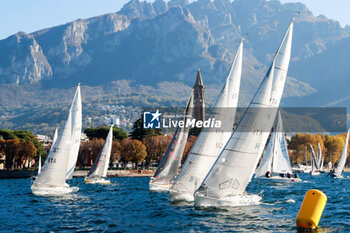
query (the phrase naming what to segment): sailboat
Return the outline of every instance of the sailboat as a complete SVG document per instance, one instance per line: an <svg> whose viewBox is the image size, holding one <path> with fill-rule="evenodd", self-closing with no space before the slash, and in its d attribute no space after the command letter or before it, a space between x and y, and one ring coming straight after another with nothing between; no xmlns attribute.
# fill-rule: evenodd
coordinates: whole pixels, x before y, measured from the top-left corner
<svg viewBox="0 0 350 233"><path fill-rule="evenodd" d="M85 183L94 184L96 183L101 184L107 184L111 183L110 180L103 179L107 176L107 172L109 165L110 157L112 148L113 136L113 124L110 128L110 129L105 142L96 159L93 165L87 175L85 179Z"/></svg>
<svg viewBox="0 0 350 233"><path fill-rule="evenodd" d="M301 182L301 179L297 177L297 175L293 173L290 162L288 152L287 145L284 133L283 128L282 120L280 112L278 112L276 121L274 129L265 153L263 158L261 164L258 169L255 176L258 180L276 183L293 182ZM273 175L278 174L280 175Z"/></svg>
<svg viewBox="0 0 350 233"><path fill-rule="evenodd" d="M69 157L67 170L66 177L67 180L71 180L76 166L80 145L81 138L82 122L82 105L81 101L80 84L79 85L74 96L72 105L71 106L70 111L72 115L71 134L72 143Z"/></svg>
<svg viewBox="0 0 350 233"><path fill-rule="evenodd" d="M318 166L318 162L317 162L318 160L316 156L312 145L310 143L311 153L311 160L312 168L310 174L313 176L320 175L319 167Z"/></svg>
<svg viewBox="0 0 350 233"><path fill-rule="evenodd" d="M323 171L324 156L322 156L322 151L320 143L318 143L318 149L317 156L318 164L319 172L321 173L325 173L324 169Z"/></svg>
<svg viewBox="0 0 350 233"><path fill-rule="evenodd" d="M183 120L185 123L183 128L178 126L173 137L164 154L161 160L153 177L151 177L149 184L149 190L154 191L168 191L172 184L174 178L177 174L181 161L182 157L186 144L190 128L186 127L186 122L192 118L193 104L193 92L192 92L188 101L184 114Z"/></svg>
<svg viewBox="0 0 350 233"><path fill-rule="evenodd" d="M222 125L221 129L202 129L193 147L180 172L176 177L170 191L171 202L186 201L190 202L194 201L194 193L200 185L208 172L230 137L232 133L236 110L238 101L240 84L242 69L243 43L243 39L240 44L235 58L232 64L224 86L221 91L214 106L214 111L210 117L212 119L217 119L221 121Z"/></svg>
<svg viewBox="0 0 350 233"><path fill-rule="evenodd" d="M194 200L196 207L221 206L234 206L256 204L260 203L261 197L257 195L249 195L245 193L246 188L250 181L264 148L271 130L283 92L290 59L293 28L293 19L284 37L281 44L265 77L262 81L257 91L230 138L199 188L195 193Z"/></svg>
<svg viewBox="0 0 350 233"><path fill-rule="evenodd" d="M338 163L337 167L334 172L335 173L330 173L331 177L334 178L343 178L342 173L346 162L347 156L347 151L349 138L349 134L350 128L347 133L346 141L345 142L342 152L341 157Z"/></svg>
<svg viewBox="0 0 350 233"><path fill-rule="evenodd" d="M72 117L72 109L78 109L80 107L81 112L81 106L80 89L80 85L78 85L68 117L65 123L63 128L58 135L52 146L43 166L40 173L35 180L31 187L33 194L38 195L61 195L69 193L78 191L80 189L77 187L70 187L66 182L66 177L68 169L68 162L71 155L72 146L73 142L72 131L73 126ZM77 97L79 101L75 101Z"/></svg>

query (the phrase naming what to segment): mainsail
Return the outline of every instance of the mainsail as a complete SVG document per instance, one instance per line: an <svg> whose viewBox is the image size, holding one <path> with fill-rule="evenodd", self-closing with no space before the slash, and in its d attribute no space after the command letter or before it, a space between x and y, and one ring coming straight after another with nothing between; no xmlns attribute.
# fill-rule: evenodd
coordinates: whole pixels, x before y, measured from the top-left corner
<svg viewBox="0 0 350 233"><path fill-rule="evenodd" d="M188 157L183 165L181 170L175 180L171 190L178 192L193 194L202 182L208 172L230 137L232 133L235 116L238 100L240 83L242 71L243 41L240 44L235 58L232 64L225 83L213 108L214 110L210 117L221 121L222 125L221 129L216 129L212 128L208 129L202 129Z"/></svg>
<svg viewBox="0 0 350 233"><path fill-rule="evenodd" d="M349 138L349 134L350 128L348 132L347 131L347 136L345 142L342 152L341 157L339 161L336 169L335 170L334 174L336 177L340 177L343 175L341 175L345 165L347 156L347 151Z"/></svg>
<svg viewBox="0 0 350 233"><path fill-rule="evenodd" d="M166 184L170 185L176 175L181 162L182 157L186 144L189 132L189 127L186 127L186 122L192 118L193 104L193 92L192 92L189 99L185 110L183 119L185 127L180 127L178 126L172 139L170 143L167 148L167 149L160 162L155 173L150 182L150 183L162 184Z"/></svg>
<svg viewBox="0 0 350 233"><path fill-rule="evenodd" d="M256 177L266 176L265 175L267 171L273 173L282 173L286 174L287 173L291 174L293 173L291 168L286 141L284 133L283 128L282 120L280 112L278 112L275 125L274 130L270 139L267 149L265 153L261 164L258 169L256 173Z"/></svg>
<svg viewBox="0 0 350 233"><path fill-rule="evenodd" d="M311 159L312 163L311 161L312 167L312 172L314 172L318 170L319 170L319 169L316 156L315 152L312 145L310 143L311 153Z"/></svg>
<svg viewBox="0 0 350 233"><path fill-rule="evenodd" d="M71 146L71 114L70 112L68 118L64 126L53 145L40 172L37 177L33 185L35 187L63 187L66 179L67 163Z"/></svg>
<svg viewBox="0 0 350 233"><path fill-rule="evenodd" d="M72 142L71 147L68 164L66 178L68 179L72 179L77 160L79 151L81 134L82 124L82 106L81 101L80 84L79 84L76 90L72 104L70 110L71 116L72 114L71 134Z"/></svg>
<svg viewBox="0 0 350 233"><path fill-rule="evenodd" d="M55 132L53 138L52 144L49 152L50 153L53 148L54 145L57 139L58 135L58 130L56 127ZM39 155L39 161L38 170L38 174L42 173L41 172L42 165L41 160L41 155Z"/></svg>
<svg viewBox="0 0 350 233"><path fill-rule="evenodd" d="M282 95L286 78L290 58L293 27L293 21L292 21L282 41L282 43L275 56L271 66L252 100L239 123L235 129L231 137L204 180L199 189L195 192L195 197L202 196L219 199L243 194L252 176L270 133Z"/></svg>
<svg viewBox="0 0 350 233"><path fill-rule="evenodd" d="M87 175L86 179L100 179L107 176L107 172L109 164L112 147L113 133L113 124L110 128L108 135L105 142L96 159L88 174Z"/></svg>

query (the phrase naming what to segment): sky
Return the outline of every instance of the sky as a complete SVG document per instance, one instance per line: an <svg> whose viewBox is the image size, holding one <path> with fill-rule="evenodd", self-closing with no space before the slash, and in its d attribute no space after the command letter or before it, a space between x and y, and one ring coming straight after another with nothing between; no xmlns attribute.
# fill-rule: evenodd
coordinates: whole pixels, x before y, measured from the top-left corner
<svg viewBox="0 0 350 233"><path fill-rule="evenodd" d="M23 31L27 33L33 32L45 28L67 23L68 22L81 18L82 19L112 12L117 12L128 0L2 0L0 10L0 39L3 39L19 31ZM350 16L349 12L350 6L350 0L298 0L303 3L316 15L323 14L340 22L342 26L349 24L350 26ZM283 3L290 2L299 2L292 0L279 0Z"/></svg>

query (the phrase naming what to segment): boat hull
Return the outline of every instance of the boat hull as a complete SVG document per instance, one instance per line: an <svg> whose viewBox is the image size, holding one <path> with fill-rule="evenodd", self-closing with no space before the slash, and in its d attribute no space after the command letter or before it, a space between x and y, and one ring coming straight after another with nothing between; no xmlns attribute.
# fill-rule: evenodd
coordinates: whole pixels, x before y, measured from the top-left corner
<svg viewBox="0 0 350 233"><path fill-rule="evenodd" d="M172 203L181 202L194 202L194 194L192 193L185 192L181 192L173 190L171 190L169 191L170 195L170 199Z"/></svg>
<svg viewBox="0 0 350 233"><path fill-rule="evenodd" d="M303 181L299 178L290 178L277 176L273 176L269 178L265 177L257 177L256 179L260 181L266 183L264 182L269 183L298 183Z"/></svg>
<svg viewBox="0 0 350 233"><path fill-rule="evenodd" d="M238 195L222 198L222 199L210 197L199 194L195 194L194 197L194 203L195 207L203 207L201 208L210 207L229 207L244 206L255 205L260 204L260 202L262 198L260 196L256 195L249 195L245 194L243 195Z"/></svg>
<svg viewBox="0 0 350 233"><path fill-rule="evenodd" d="M102 178L100 179L94 179L92 180L86 179L83 181L87 184L111 184L111 182L112 181L108 180Z"/></svg>
<svg viewBox="0 0 350 233"><path fill-rule="evenodd" d="M321 174L320 172L311 172L309 173L313 176L317 176Z"/></svg>
<svg viewBox="0 0 350 233"><path fill-rule="evenodd" d="M77 187L70 187L66 185L62 187L37 187L33 185L32 184L31 189L33 194L39 196L58 196L76 192L80 189Z"/></svg>
<svg viewBox="0 0 350 233"><path fill-rule="evenodd" d="M159 183L153 182L149 182L149 190L151 191L166 192L170 190L171 186L171 184L165 183Z"/></svg>

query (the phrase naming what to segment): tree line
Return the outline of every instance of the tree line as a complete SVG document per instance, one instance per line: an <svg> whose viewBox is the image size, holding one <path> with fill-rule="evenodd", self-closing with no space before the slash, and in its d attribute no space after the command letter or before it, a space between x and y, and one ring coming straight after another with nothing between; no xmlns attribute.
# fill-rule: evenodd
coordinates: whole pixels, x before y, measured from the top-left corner
<svg viewBox="0 0 350 233"><path fill-rule="evenodd" d="M305 163L305 156L308 164L311 164L311 152L310 145L312 145L316 154L317 152L318 143L319 143L322 151L322 156L325 156L324 160L325 164L332 161L332 164L336 164L339 160L345 143L346 137L346 133L335 135L310 134L307 133L305 134L298 133L293 135L288 143L288 147L291 161L293 163ZM348 156L347 164L349 164L350 160Z"/></svg>
<svg viewBox="0 0 350 233"><path fill-rule="evenodd" d="M43 146L35 137L30 131L24 130L14 130L2 129L0 132L0 153L5 154L5 168L10 169L25 168L29 168L34 164L35 158L40 155L45 158L47 154Z"/></svg>
<svg viewBox="0 0 350 233"><path fill-rule="evenodd" d="M111 156L111 162L117 161L124 163L133 162L131 163L138 164L144 162L146 167L149 167L151 163L159 163L171 140L173 135L163 135L160 129L144 129L143 126L142 117L133 124L132 130L128 136L123 130L115 127L113 130L113 140ZM97 128L89 128L84 131L91 141L82 142L81 145L78 158L78 166L83 167L91 165L97 156L104 143L104 140L107 136L109 128L107 127L101 127ZM197 136L190 136L185 148L183 159L183 162L191 150Z"/></svg>
<svg viewBox="0 0 350 233"><path fill-rule="evenodd" d="M144 162L147 168L152 163L159 163L165 151L171 140L173 135L163 135L159 129L143 129L143 123L141 117L133 125L133 129L129 135L121 129L117 127L113 127L113 140L111 158L110 162L119 162L126 163L131 162L135 164ZM38 141L30 131L24 130L10 130L4 129L0 131L0 153L6 155L5 167L8 169L27 168L34 164L32 161L38 161L39 155L41 155L44 163L49 148L44 149L43 145ZM331 162L334 164L338 162L345 142L346 137L345 133L337 135L307 134L296 133L288 142L288 146L290 158L292 163L305 163L305 157L309 165L311 158L310 145L312 145L317 153L318 142L320 144L325 163ZM91 166L96 158L103 145L109 131L109 127L100 127L96 128L89 128L84 131L90 140L81 142L77 165L81 167ZM190 135L186 145L182 162L183 163L195 142L197 136ZM349 158L347 164L350 162Z"/></svg>

